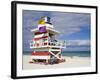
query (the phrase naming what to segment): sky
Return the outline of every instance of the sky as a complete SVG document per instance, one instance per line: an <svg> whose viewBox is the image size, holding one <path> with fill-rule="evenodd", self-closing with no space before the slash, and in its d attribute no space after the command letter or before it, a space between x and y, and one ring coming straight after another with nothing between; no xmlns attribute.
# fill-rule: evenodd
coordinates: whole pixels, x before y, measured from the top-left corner
<svg viewBox="0 0 100 80"><path fill-rule="evenodd" d="M91 14L89 13L79 13L75 12L77 13L69 12L62 12L46 11L41 11L27 10L23 10L22 16L23 18L22 17L23 21L22 19L23 24L22 22L23 27L22 31L23 35L23 51L32 51L32 49L30 49L29 44L29 40L33 40L32 39L34 35L31 33L31 29L37 28L38 19L39 20L42 18L40 17L47 16L51 18L51 22L54 26L54 28L60 32L60 35L56 36L57 39L62 40L66 40L67 46L68 47L64 50L68 51L66 50L75 51L86 51L90 50L91 31Z"/></svg>

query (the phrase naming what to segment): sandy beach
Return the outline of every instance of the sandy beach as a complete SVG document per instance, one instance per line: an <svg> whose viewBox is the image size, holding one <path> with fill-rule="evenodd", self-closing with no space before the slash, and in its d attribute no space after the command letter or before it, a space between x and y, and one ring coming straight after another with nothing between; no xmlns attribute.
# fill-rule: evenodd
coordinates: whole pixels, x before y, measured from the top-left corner
<svg viewBox="0 0 100 80"><path fill-rule="evenodd" d="M23 69L44 69L57 68L66 68L71 67L69 68L74 67L86 67L91 66L91 58L89 57L79 57L75 56L71 57L64 56L64 57L66 61L66 62L61 63L52 65L48 65L40 64L29 63L30 59L30 55L23 55Z"/></svg>

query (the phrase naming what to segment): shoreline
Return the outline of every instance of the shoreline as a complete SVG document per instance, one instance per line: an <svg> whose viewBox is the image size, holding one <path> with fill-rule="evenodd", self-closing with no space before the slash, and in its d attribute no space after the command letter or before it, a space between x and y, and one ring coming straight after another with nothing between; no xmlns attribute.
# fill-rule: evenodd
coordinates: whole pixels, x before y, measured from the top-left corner
<svg viewBox="0 0 100 80"><path fill-rule="evenodd" d="M71 68L76 67L87 67L91 66L91 57L83 57L73 56L71 57L67 56L63 56L63 59L64 57L66 61L62 63L50 65L39 64L29 63L30 59L30 56L32 55L23 55L23 69L27 70L30 69L44 69L57 68L69 68L73 67Z"/></svg>

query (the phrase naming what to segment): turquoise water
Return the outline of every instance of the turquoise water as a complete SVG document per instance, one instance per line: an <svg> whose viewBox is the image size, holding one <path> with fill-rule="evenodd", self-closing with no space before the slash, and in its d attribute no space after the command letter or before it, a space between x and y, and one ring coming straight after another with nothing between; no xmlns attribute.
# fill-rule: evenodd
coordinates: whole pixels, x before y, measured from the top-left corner
<svg viewBox="0 0 100 80"><path fill-rule="evenodd" d="M89 51L63 51L62 54L63 56L67 56L71 57L75 56L82 57L91 57L91 52ZM24 51L23 54L26 55L31 55L32 52L26 51Z"/></svg>
<svg viewBox="0 0 100 80"><path fill-rule="evenodd" d="M91 52L89 51L63 51L62 54L64 56L71 56L72 58L72 56L85 57L90 57L91 56Z"/></svg>

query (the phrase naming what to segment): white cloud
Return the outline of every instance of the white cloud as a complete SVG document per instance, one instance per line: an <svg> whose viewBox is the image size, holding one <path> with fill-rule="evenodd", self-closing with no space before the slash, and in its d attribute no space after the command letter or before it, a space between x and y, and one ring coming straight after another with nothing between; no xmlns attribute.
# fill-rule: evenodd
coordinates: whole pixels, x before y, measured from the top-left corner
<svg viewBox="0 0 100 80"><path fill-rule="evenodd" d="M67 46L90 46L90 40L67 40L66 43Z"/></svg>
<svg viewBox="0 0 100 80"><path fill-rule="evenodd" d="M91 40L67 40L66 43L66 48L63 50L68 51L90 51L91 46L90 41Z"/></svg>
<svg viewBox="0 0 100 80"><path fill-rule="evenodd" d="M90 14L80 13L81 14L77 13L72 14L74 13L60 13L54 12L56 13L51 13L51 20L54 25L54 27L60 31L62 33L67 35L77 32L81 30L81 27L85 27L90 26Z"/></svg>

